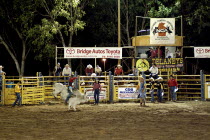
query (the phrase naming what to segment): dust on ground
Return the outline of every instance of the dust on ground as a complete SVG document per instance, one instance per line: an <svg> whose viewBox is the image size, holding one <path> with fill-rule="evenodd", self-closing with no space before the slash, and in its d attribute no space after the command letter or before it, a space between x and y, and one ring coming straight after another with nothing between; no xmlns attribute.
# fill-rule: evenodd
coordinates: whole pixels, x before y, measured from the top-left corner
<svg viewBox="0 0 210 140"><path fill-rule="evenodd" d="M13 107L4 106L0 107L0 139L3 140L58 140L109 140L180 140L210 140L210 102L192 101L186 101L182 102L151 103L147 103L148 107L140 107L138 103L125 103L103 104L96 106L89 104L84 104L76 106L79 110L75 112L73 111L67 111L67 106L62 104L50 105L41 105L31 106Z"/></svg>

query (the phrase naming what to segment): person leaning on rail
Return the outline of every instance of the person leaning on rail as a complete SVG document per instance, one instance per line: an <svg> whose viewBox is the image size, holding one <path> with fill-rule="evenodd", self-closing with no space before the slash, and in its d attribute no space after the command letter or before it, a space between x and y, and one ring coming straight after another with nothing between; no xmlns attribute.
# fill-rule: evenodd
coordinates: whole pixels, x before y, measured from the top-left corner
<svg viewBox="0 0 210 140"><path fill-rule="evenodd" d="M15 101L12 105L13 108L17 103L18 101L18 106L21 106L21 93L20 82L19 82L15 85L15 89L16 99Z"/></svg>
<svg viewBox="0 0 210 140"><path fill-rule="evenodd" d="M158 77L158 68L155 63L153 63L151 68L149 70L150 74L150 78L153 77L155 79L159 78Z"/></svg>
<svg viewBox="0 0 210 140"><path fill-rule="evenodd" d="M65 75L64 80L64 84L67 85L68 84L69 76L71 76L72 71L69 65L67 63L63 69L62 74L64 77Z"/></svg>

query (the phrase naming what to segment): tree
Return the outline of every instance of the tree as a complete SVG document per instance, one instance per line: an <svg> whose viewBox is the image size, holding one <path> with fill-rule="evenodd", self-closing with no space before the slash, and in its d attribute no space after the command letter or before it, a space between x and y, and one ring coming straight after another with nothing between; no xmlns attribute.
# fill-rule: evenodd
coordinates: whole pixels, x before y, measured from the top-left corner
<svg viewBox="0 0 210 140"><path fill-rule="evenodd" d="M30 0L21 1L17 0L3 0L1 1L0 10L0 21L2 25L2 27L0 31L0 44L1 44L5 47L9 54L12 58L15 64L17 71L20 76L24 76L25 65L25 61L32 47L31 43L31 39L29 36L29 32L28 32L33 26L33 22L35 14L34 3Z"/></svg>
<svg viewBox="0 0 210 140"><path fill-rule="evenodd" d="M79 30L83 30L85 26L85 22L81 20L85 13L83 10L84 8L91 0L42 0L38 0L40 1L40 5L39 6L43 9L38 13L42 16L41 25L37 25L36 27L39 31L38 30L38 34L41 33L41 35L33 42L36 44L41 45L43 44L39 44L40 40L42 40L42 43L46 44L46 42L45 38L49 38L47 40L47 44L52 44L52 42L58 42L54 45L56 45L64 47L72 47L73 38L74 34L75 36ZM71 63L69 60L69 64L71 65Z"/></svg>
<svg viewBox="0 0 210 140"><path fill-rule="evenodd" d="M208 45L209 45L208 36L210 28L210 22L209 24L210 18L209 12L210 10L210 1L208 0L201 0L197 1L191 0L182 0L181 2L182 8L181 12L183 16L184 22L183 21L184 31L184 35L186 36L185 41L185 45L201 46Z"/></svg>

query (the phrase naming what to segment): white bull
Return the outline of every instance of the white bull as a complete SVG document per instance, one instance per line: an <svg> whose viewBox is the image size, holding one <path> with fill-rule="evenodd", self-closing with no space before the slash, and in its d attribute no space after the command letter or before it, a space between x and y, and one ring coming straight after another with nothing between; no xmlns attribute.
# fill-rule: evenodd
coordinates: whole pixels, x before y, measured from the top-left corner
<svg viewBox="0 0 210 140"><path fill-rule="evenodd" d="M69 106L68 104L68 110L70 110L71 106L75 112L76 111L76 107L78 104L86 102L86 96L85 94L81 94L78 90L74 90L73 93L73 97L70 98L68 102ZM53 87L53 94L56 99L57 97L57 96L60 92L61 94L61 99L63 99L65 101L69 93L68 93L66 85L64 85L60 83L55 83Z"/></svg>

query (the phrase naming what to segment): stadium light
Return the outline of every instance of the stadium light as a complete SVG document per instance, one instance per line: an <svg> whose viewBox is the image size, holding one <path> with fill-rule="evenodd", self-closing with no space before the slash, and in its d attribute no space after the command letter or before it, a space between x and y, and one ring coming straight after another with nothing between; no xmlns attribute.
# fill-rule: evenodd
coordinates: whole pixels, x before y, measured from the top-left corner
<svg viewBox="0 0 210 140"><path fill-rule="evenodd" d="M102 60L104 63L104 72L105 70L105 65L106 59L104 57Z"/></svg>

